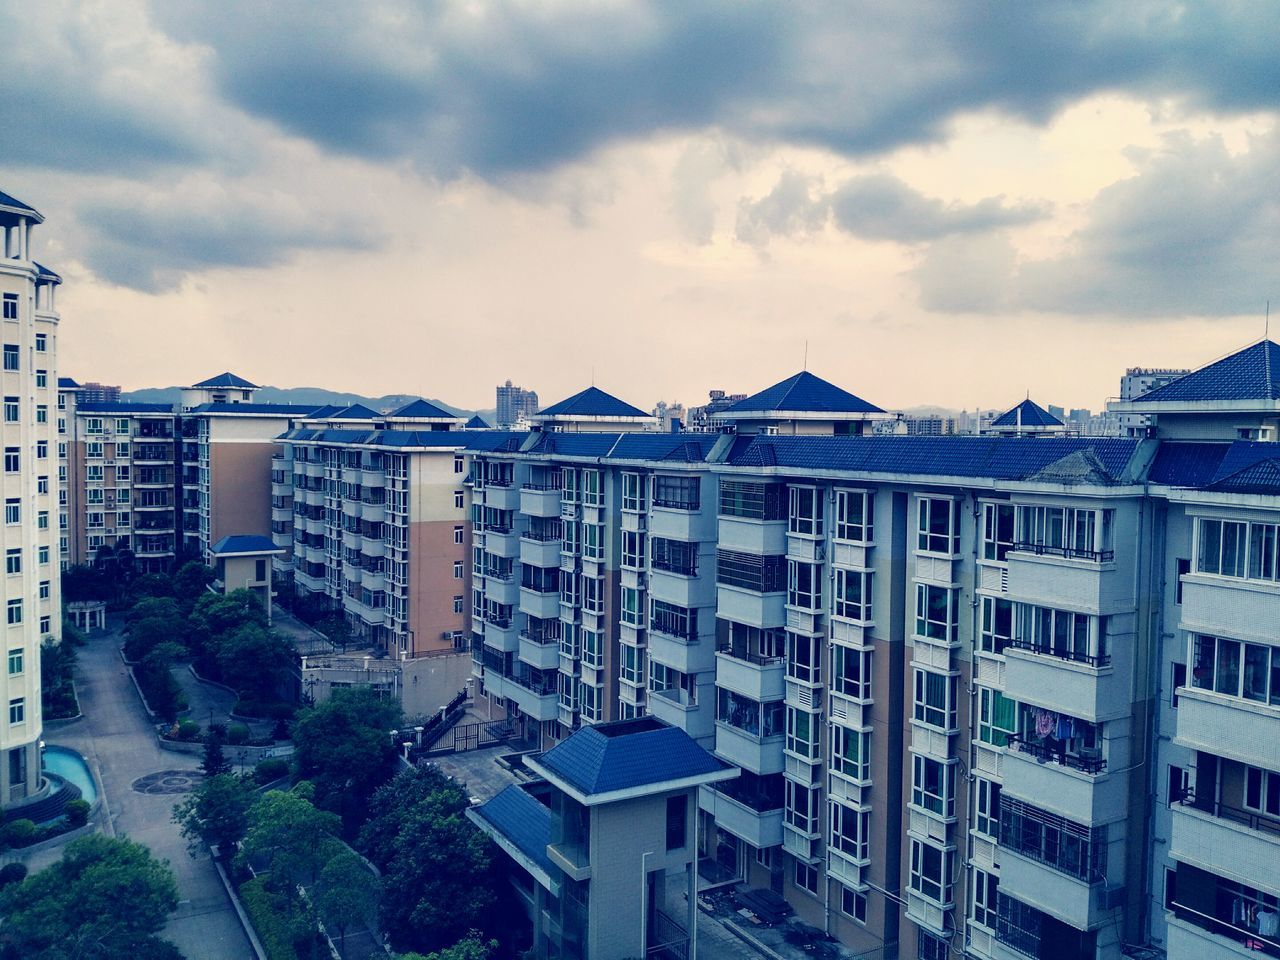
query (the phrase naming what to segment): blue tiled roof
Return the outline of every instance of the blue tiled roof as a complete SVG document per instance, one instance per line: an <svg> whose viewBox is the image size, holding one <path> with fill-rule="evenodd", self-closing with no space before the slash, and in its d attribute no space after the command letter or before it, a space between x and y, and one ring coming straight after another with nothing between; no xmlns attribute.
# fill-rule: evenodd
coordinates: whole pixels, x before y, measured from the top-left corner
<svg viewBox="0 0 1280 960"><path fill-rule="evenodd" d="M699 434L641 433L625 433L619 435L609 454L609 458L620 459L692 463L704 461L716 439L715 435Z"/></svg>
<svg viewBox="0 0 1280 960"><path fill-rule="evenodd" d="M1210 482L1215 483L1256 464L1280 455L1280 448L1275 443L1255 441L1235 441L1229 444Z"/></svg>
<svg viewBox="0 0 1280 960"><path fill-rule="evenodd" d="M720 412L734 414L760 411L854 413L883 413L882 409L807 371L803 371L791 377L733 404Z"/></svg>
<svg viewBox="0 0 1280 960"><path fill-rule="evenodd" d="M546 849L551 840L551 811L519 785L512 784L473 811L548 874L554 874Z"/></svg>
<svg viewBox="0 0 1280 960"><path fill-rule="evenodd" d="M1148 471L1148 480L1152 483L1174 486L1199 487L1211 482L1231 444L1227 442L1162 442Z"/></svg>
<svg viewBox="0 0 1280 960"><path fill-rule="evenodd" d="M37 217L41 216L35 209L0 190L0 206L13 208L36 215Z"/></svg>
<svg viewBox="0 0 1280 960"><path fill-rule="evenodd" d="M258 386L228 371L192 385L196 388L254 388Z"/></svg>
<svg viewBox="0 0 1280 960"><path fill-rule="evenodd" d="M82 386L72 378L68 377L58 377L58 387L61 389L77 389Z"/></svg>
<svg viewBox="0 0 1280 960"><path fill-rule="evenodd" d="M1190 401L1280 400L1280 345L1268 340L1263 340L1226 357L1194 371L1137 398L1132 402L1139 403Z"/></svg>
<svg viewBox="0 0 1280 960"><path fill-rule="evenodd" d="M335 405L327 405L316 408L311 414L311 418L316 419L322 419L340 411L342 408Z"/></svg>
<svg viewBox="0 0 1280 960"><path fill-rule="evenodd" d="M479 414L474 414L465 424L465 429L490 429L491 425L484 420Z"/></svg>
<svg viewBox="0 0 1280 960"><path fill-rule="evenodd" d="M796 437L768 436L752 438L747 445L735 445L727 462L731 466L795 468L814 471L831 470L1021 480L1025 480L1079 451L1091 451L1102 469L1113 478L1121 478L1138 444L1138 440L1110 438L1023 438L984 436Z"/></svg>
<svg viewBox="0 0 1280 960"><path fill-rule="evenodd" d="M559 416L602 417L649 417L649 414L595 387L592 386L568 398L539 411L537 415L551 417Z"/></svg>
<svg viewBox="0 0 1280 960"><path fill-rule="evenodd" d="M1263 494L1272 495L1280 493L1280 456L1273 457L1259 461L1235 473L1218 480L1207 487L1208 491L1245 494Z"/></svg>
<svg viewBox="0 0 1280 960"><path fill-rule="evenodd" d="M211 548L213 554L228 554L266 552L281 550L270 538L258 535L230 535L222 538Z"/></svg>
<svg viewBox="0 0 1280 960"><path fill-rule="evenodd" d="M191 410L191 414L216 413L252 415L256 414L267 415L308 416L313 414L316 408L311 405L276 403L242 403L217 402L201 404Z"/></svg>
<svg viewBox="0 0 1280 960"><path fill-rule="evenodd" d="M538 435L535 445L526 452L544 455L556 455L578 457L606 457L617 441L619 434L613 433L543 433Z"/></svg>
<svg viewBox="0 0 1280 960"><path fill-rule="evenodd" d="M516 449L526 434L497 431L473 432L458 431L345 429L298 427L281 435L278 440L340 444L358 444L391 447L458 448L488 452Z"/></svg>
<svg viewBox="0 0 1280 960"><path fill-rule="evenodd" d="M991 426L1000 427L1015 427L1020 424L1024 427L1044 427L1063 426L1062 421L1028 398L1023 401L994 420Z"/></svg>
<svg viewBox="0 0 1280 960"><path fill-rule="evenodd" d="M32 261L37 269L39 278L53 281L58 283L62 283L62 278L56 272L40 263Z"/></svg>
<svg viewBox="0 0 1280 960"><path fill-rule="evenodd" d="M381 414L362 404L355 403L332 414L326 415L326 419L335 420L347 419L352 420L371 420L380 418Z"/></svg>
<svg viewBox="0 0 1280 960"><path fill-rule="evenodd" d="M161 403L148 403L125 401L108 401L106 402L85 402L77 405L76 412L110 414L147 413L160 413L171 414L175 411L172 405Z"/></svg>
<svg viewBox="0 0 1280 960"><path fill-rule="evenodd" d="M698 744L683 730L649 717L583 727L537 758L540 765L584 794L597 795L718 772L726 766Z"/></svg>
<svg viewBox="0 0 1280 960"><path fill-rule="evenodd" d="M454 415L423 399L416 399L388 416L395 418L441 419L455 419Z"/></svg>

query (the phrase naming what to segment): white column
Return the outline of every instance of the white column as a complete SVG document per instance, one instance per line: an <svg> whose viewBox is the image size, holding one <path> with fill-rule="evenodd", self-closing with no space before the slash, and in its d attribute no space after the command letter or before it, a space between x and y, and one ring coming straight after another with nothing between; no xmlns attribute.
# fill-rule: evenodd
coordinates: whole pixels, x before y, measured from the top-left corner
<svg viewBox="0 0 1280 960"><path fill-rule="evenodd" d="M29 226L26 218L20 218L18 228L18 259L23 260L29 259L28 254Z"/></svg>

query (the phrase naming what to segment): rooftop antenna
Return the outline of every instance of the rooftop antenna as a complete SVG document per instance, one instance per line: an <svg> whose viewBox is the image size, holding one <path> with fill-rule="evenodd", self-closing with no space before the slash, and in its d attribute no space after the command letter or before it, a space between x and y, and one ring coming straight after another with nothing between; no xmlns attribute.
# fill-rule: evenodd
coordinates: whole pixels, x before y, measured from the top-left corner
<svg viewBox="0 0 1280 960"><path fill-rule="evenodd" d="M591 367L591 386L594 387L595 385L595 377L594 364Z"/></svg>
<svg viewBox="0 0 1280 960"><path fill-rule="evenodd" d="M803 370L807 372L807 362L808 346L809 344L807 338L804 343L804 351Z"/></svg>
<svg viewBox="0 0 1280 960"><path fill-rule="evenodd" d="M1264 324L1264 339L1269 339L1269 298L1266 302L1266 310Z"/></svg>

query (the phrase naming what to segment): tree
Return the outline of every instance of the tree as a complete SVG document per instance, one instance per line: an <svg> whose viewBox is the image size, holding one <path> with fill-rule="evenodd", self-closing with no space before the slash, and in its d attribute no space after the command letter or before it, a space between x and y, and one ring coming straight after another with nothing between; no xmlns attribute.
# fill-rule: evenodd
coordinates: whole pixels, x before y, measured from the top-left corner
<svg viewBox="0 0 1280 960"><path fill-rule="evenodd" d="M340 951L345 959L345 938L350 929L369 922L376 916L379 903L379 881L369 867L356 855L348 851L342 851L323 867L314 893L318 914L328 928L337 932L341 943Z"/></svg>
<svg viewBox="0 0 1280 960"><path fill-rule="evenodd" d="M173 597L173 583L172 579L161 574L143 574L133 580L130 589L131 595L137 598L160 597Z"/></svg>
<svg viewBox="0 0 1280 960"><path fill-rule="evenodd" d="M258 796L251 778L224 773L207 777L182 802L174 806L172 820L181 826L181 833L187 841L192 856L196 856L205 846L215 846L224 858L243 839L248 829L250 809Z"/></svg>
<svg viewBox="0 0 1280 960"><path fill-rule="evenodd" d="M128 625L124 646L126 658L135 663L144 659L154 650L162 645L169 644L174 647L174 653L180 656L185 654L185 649L178 641L182 631L181 621L175 621L154 617L148 617ZM144 603L152 603L160 601L144 601Z"/></svg>
<svg viewBox="0 0 1280 960"><path fill-rule="evenodd" d="M400 726L402 715L398 704L378 698L368 687L339 690L321 704L300 711L293 727L295 757L300 777L314 782L317 802L323 808L339 813L348 827L353 828L362 820L367 801L376 788L390 778L395 769L397 750L389 731Z"/></svg>
<svg viewBox="0 0 1280 960"><path fill-rule="evenodd" d="M94 601L105 601L112 597L112 585L101 571L86 565L75 565L62 572L62 592L64 602Z"/></svg>
<svg viewBox="0 0 1280 960"><path fill-rule="evenodd" d="M296 655L292 645L280 635L252 622L242 624L222 635L216 642L215 655L223 681L251 699L268 700L275 696L280 674L292 665Z"/></svg>
<svg viewBox="0 0 1280 960"><path fill-rule="evenodd" d="M254 624L266 629L266 616L260 601L247 590L238 590L225 595L206 593L195 601L189 620L189 647L199 669L207 676L220 677L218 651L225 637L246 624Z"/></svg>
<svg viewBox="0 0 1280 960"><path fill-rule="evenodd" d="M345 653L352 636L351 626L345 618L339 615L331 615L325 617L313 625L328 638L331 643Z"/></svg>
<svg viewBox="0 0 1280 960"><path fill-rule="evenodd" d="M145 597L134 603L126 615L126 623L131 625L143 620L152 619L158 619L175 625L175 629L179 629L184 620L183 613L176 600L166 595L156 597Z"/></svg>
<svg viewBox="0 0 1280 960"><path fill-rule="evenodd" d="M494 918L509 916L515 905L506 902L508 890L501 861L489 840L464 817L469 802L465 789L433 768L423 767L399 775L376 792L370 802L371 818L359 835L361 848L383 871L386 888L411 892L410 896L385 898L382 904L382 925L395 949L441 950L465 938L474 928L506 939L512 932L496 926Z"/></svg>
<svg viewBox="0 0 1280 960"><path fill-rule="evenodd" d="M223 749L226 739L226 727L221 724L211 724L207 731L202 761L202 769L207 777L215 777L221 774L228 774L231 769L231 763L226 759Z"/></svg>
<svg viewBox="0 0 1280 960"><path fill-rule="evenodd" d="M337 838L341 825L335 814L316 808L311 801L313 790L311 783L301 782L290 791L272 790L260 797L248 811L248 829L243 842L243 856L248 860L263 863L270 874L270 886L296 899L296 886L312 887L316 884L325 865L341 846Z"/></svg>
<svg viewBox="0 0 1280 960"><path fill-rule="evenodd" d="M0 911L6 943L0 956L36 960L59 960L73 958L145 957L151 960L181 957L175 948L154 936L177 905L177 885L168 864L154 859L145 846L129 840L93 835L76 839L64 849L61 860L0 892Z"/></svg>
<svg viewBox="0 0 1280 960"><path fill-rule="evenodd" d="M217 577L212 569L199 561L191 561L181 566L172 578L174 595L180 600L190 605L208 595L206 588Z"/></svg>
<svg viewBox="0 0 1280 960"><path fill-rule="evenodd" d="M499 944L497 940L491 939L485 942L478 931L472 929L466 937L449 947L426 955L416 952L396 954L393 960L488 960L497 951Z"/></svg>
<svg viewBox="0 0 1280 960"><path fill-rule="evenodd" d="M41 644L41 679L42 709L47 720L68 717L76 714L77 706L73 684L73 675L77 657L74 644L48 639Z"/></svg>

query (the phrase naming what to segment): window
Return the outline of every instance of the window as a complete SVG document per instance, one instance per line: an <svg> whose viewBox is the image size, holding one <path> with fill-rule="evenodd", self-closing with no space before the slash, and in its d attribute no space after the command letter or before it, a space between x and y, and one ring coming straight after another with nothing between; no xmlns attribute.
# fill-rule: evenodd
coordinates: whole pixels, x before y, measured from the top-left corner
<svg viewBox="0 0 1280 960"><path fill-rule="evenodd" d="M9 701L9 723L14 725L23 723L25 720L25 698L16 698Z"/></svg>
<svg viewBox="0 0 1280 960"><path fill-rule="evenodd" d="M1017 732L1017 702L1004 696L1000 691L986 688L979 688L979 740L998 747L1007 746L1009 736Z"/></svg>
<svg viewBox="0 0 1280 960"><path fill-rule="evenodd" d="M688 576L697 576L697 562L698 544L684 541L655 537L650 542L650 564L653 569Z"/></svg>
<svg viewBox="0 0 1280 960"><path fill-rule="evenodd" d="M918 528L917 549L921 551L949 555L958 553L958 506L954 500L943 498L921 498L918 502Z"/></svg>
<svg viewBox="0 0 1280 960"><path fill-rule="evenodd" d="M458 490L454 492L454 505L456 509L463 509L465 506L465 492L462 490Z"/></svg>
<svg viewBox="0 0 1280 960"><path fill-rule="evenodd" d="M724 516L766 521L780 521L787 518L786 486L782 484L768 484L761 482L731 480L723 479L720 484L718 514Z"/></svg>
<svg viewBox="0 0 1280 960"><path fill-rule="evenodd" d="M91 465L86 466L86 482L99 483L104 481L104 465Z"/></svg>
<svg viewBox="0 0 1280 960"><path fill-rule="evenodd" d="M21 561L22 553L21 548L10 548L6 550L6 574L12 575L21 573L22 566Z"/></svg>
<svg viewBox="0 0 1280 960"><path fill-rule="evenodd" d="M833 801L830 805L830 844L836 850L855 860L869 860L869 812L853 810Z"/></svg>
<svg viewBox="0 0 1280 960"><path fill-rule="evenodd" d="M601 475L599 470L591 469L585 469L581 472L582 486L582 502L584 506L603 506L604 498L601 483Z"/></svg>
<svg viewBox="0 0 1280 960"><path fill-rule="evenodd" d="M837 724L831 726L831 767L832 771L857 781L866 781L870 779L870 732L851 730Z"/></svg>
<svg viewBox="0 0 1280 960"><path fill-rule="evenodd" d="M820 795L820 788L813 786L806 786L787 779L784 783L784 820L801 833L813 835L818 834L818 826Z"/></svg>
<svg viewBox="0 0 1280 960"><path fill-rule="evenodd" d="M1097 666L1105 666L1109 661L1105 648L1105 618L1093 617L1085 614L1025 604L1016 604L1015 609L1018 636L1007 645L1040 654Z"/></svg>
<svg viewBox="0 0 1280 960"><path fill-rule="evenodd" d="M777 736L783 733L784 706L782 701L761 702L722 688L717 688L716 720L753 737L763 739Z"/></svg>
<svg viewBox="0 0 1280 960"><path fill-rule="evenodd" d="M1011 601L1000 598L982 596L981 601L981 627L979 641L979 651L1002 656L1012 637L1012 625L1013 609Z"/></svg>
<svg viewBox="0 0 1280 960"><path fill-rule="evenodd" d="M951 851L944 851L918 839L912 838L910 852L910 887L919 894L940 904L951 903L951 860L953 855Z"/></svg>
<svg viewBox="0 0 1280 960"><path fill-rule="evenodd" d="M51 595L51 582L46 580L47 581L40 581L38 585L38 599L49 599Z"/></svg>
<svg viewBox="0 0 1280 960"><path fill-rule="evenodd" d="M605 529L603 524L583 523L581 527L582 531L582 554L585 559L598 560L603 560L605 555Z"/></svg>
<svg viewBox="0 0 1280 960"><path fill-rule="evenodd" d="M946 818L954 817L955 793L955 767L926 756L913 755L912 804Z"/></svg>
<svg viewBox="0 0 1280 960"><path fill-rule="evenodd" d="M462 560L453 561L453 575L454 579L463 579L463 570L464 564Z"/></svg>
<svg viewBox="0 0 1280 960"><path fill-rule="evenodd" d="M666 851L682 850L687 844L688 794L680 794L668 797L666 809Z"/></svg>
<svg viewBox="0 0 1280 960"><path fill-rule="evenodd" d="M3 294L3 319L8 320L18 320L18 308L19 302L17 293L9 293L7 292Z"/></svg>
<svg viewBox="0 0 1280 960"><path fill-rule="evenodd" d="M600 632L584 629L580 629L580 636L582 653L581 658L584 665L599 669L603 663L603 636Z"/></svg>
<svg viewBox="0 0 1280 960"><path fill-rule="evenodd" d="M641 474L627 472L622 474L622 510L626 512L642 512L645 508L645 494L646 486L645 479Z"/></svg>
<svg viewBox="0 0 1280 960"><path fill-rule="evenodd" d="M643 569L646 564L646 533L637 531L621 531L621 566L636 569Z"/></svg>
<svg viewBox="0 0 1280 960"><path fill-rule="evenodd" d="M857 892L841 885L841 894L840 909L847 916L862 924L866 924L868 902L866 894Z"/></svg>
<svg viewBox="0 0 1280 960"><path fill-rule="evenodd" d="M464 610L464 596L459 595L453 598L453 610L454 614L462 614Z"/></svg>
<svg viewBox="0 0 1280 960"><path fill-rule="evenodd" d="M35 351L42 353L47 351L47 334L37 333L35 336Z"/></svg>
<svg viewBox="0 0 1280 960"><path fill-rule="evenodd" d="M9 525L17 524L21 522L21 511L20 498L7 498L5 502L5 523Z"/></svg>
<svg viewBox="0 0 1280 960"><path fill-rule="evenodd" d="M43 530L49 528L49 517L50 515L48 510L40 510L37 514L37 528Z"/></svg>
<svg viewBox="0 0 1280 960"><path fill-rule="evenodd" d="M823 493L819 488L800 486L792 486L789 491L789 532L809 536L821 536L823 532Z"/></svg>
<svg viewBox="0 0 1280 960"><path fill-rule="evenodd" d="M795 860L794 883L796 887L816 896L818 886L818 872L816 866Z"/></svg>
<svg viewBox="0 0 1280 960"><path fill-rule="evenodd" d="M599 614L603 614L605 587L604 580L585 576L582 580L582 607L585 612Z"/></svg>
<svg viewBox="0 0 1280 960"><path fill-rule="evenodd" d="M804 710L787 706L786 711L787 731L785 745L786 751L811 760L816 759L819 754L818 744L820 728L818 714L812 714Z"/></svg>
<svg viewBox="0 0 1280 960"><path fill-rule="evenodd" d="M873 495L866 490L837 490L835 496L835 539L868 544L873 538L872 508L873 504Z"/></svg>
<svg viewBox="0 0 1280 960"><path fill-rule="evenodd" d="M48 421L48 406L45 404L39 404L36 408L36 424L46 424Z"/></svg>
<svg viewBox="0 0 1280 960"><path fill-rule="evenodd" d="M936 673L928 670L918 669L914 671L914 719L939 729L950 730L955 728L955 706L957 683L956 676Z"/></svg>
<svg viewBox="0 0 1280 960"><path fill-rule="evenodd" d="M12 649L8 652L8 675L13 676L22 674L24 670L24 651L20 648Z"/></svg>
<svg viewBox="0 0 1280 960"><path fill-rule="evenodd" d="M781 592L785 587L786 558L780 555L762 556L750 553L720 549L717 553L716 580L718 584L744 589L759 593Z"/></svg>
<svg viewBox="0 0 1280 960"><path fill-rule="evenodd" d="M1244 807L1280 819L1280 773L1264 770L1250 766L1246 770L1245 794Z"/></svg>
<svg viewBox="0 0 1280 960"><path fill-rule="evenodd" d="M464 472L464 457L461 455L454 455L454 474L460 474Z"/></svg>
<svg viewBox="0 0 1280 960"><path fill-rule="evenodd" d="M982 559L991 561L1004 562L1014 542L1015 508L1011 503L984 503L983 508L983 528Z"/></svg>
<svg viewBox="0 0 1280 960"><path fill-rule="evenodd" d="M866 700L871 698L871 682L872 674L871 665L872 651L851 648L836 644L831 644L831 687L833 692L858 700Z"/></svg>
<svg viewBox="0 0 1280 960"><path fill-rule="evenodd" d="M1280 648L1206 635L1196 635L1192 645L1192 687L1257 702L1280 707Z"/></svg>
<svg viewBox="0 0 1280 960"><path fill-rule="evenodd" d="M860 621L872 621L871 589L872 573L836 568L835 575L834 615Z"/></svg>
<svg viewBox="0 0 1280 960"><path fill-rule="evenodd" d="M464 527L459 525L453 527L453 540L454 544L462 544L464 541Z"/></svg>
<svg viewBox="0 0 1280 960"><path fill-rule="evenodd" d="M47 459L48 455L48 442L44 440L39 440L36 445L36 458L42 460Z"/></svg>
<svg viewBox="0 0 1280 960"><path fill-rule="evenodd" d="M21 598L15 598L7 600L7 621L8 625L16 625L23 623L23 602Z"/></svg>
<svg viewBox="0 0 1280 960"><path fill-rule="evenodd" d="M1112 533L1114 510L1079 509L1056 506L1025 506L1018 506L1016 519L1017 535L1014 549L1042 554L1098 561L1112 560Z"/></svg>
<svg viewBox="0 0 1280 960"><path fill-rule="evenodd" d="M1090 883L1106 875L1107 826L1091 828L1071 821L1017 800L1002 798L999 843L1021 854L1077 879Z"/></svg>
<svg viewBox="0 0 1280 960"><path fill-rule="evenodd" d="M822 593L821 566L793 560L788 560L788 605L808 610L819 610L822 605Z"/></svg>
<svg viewBox="0 0 1280 960"><path fill-rule="evenodd" d="M691 640L697 638L697 609L691 610L657 599L651 600L650 621L650 629L682 639Z"/></svg>
<svg viewBox="0 0 1280 960"><path fill-rule="evenodd" d="M18 447L4 447L4 473L17 473L20 469L20 456Z"/></svg>
<svg viewBox="0 0 1280 960"><path fill-rule="evenodd" d="M37 494L49 494L49 480L48 476L39 476L37 479Z"/></svg>
<svg viewBox="0 0 1280 960"><path fill-rule="evenodd" d="M20 347L16 344L3 344L3 369L6 371L18 371L20 368Z"/></svg>
<svg viewBox="0 0 1280 960"><path fill-rule="evenodd" d="M698 477L672 476L655 475L653 479L653 506L658 507L690 511L697 511L700 507L700 482Z"/></svg>
<svg viewBox="0 0 1280 960"><path fill-rule="evenodd" d="M948 942L922 929L918 929L918 943L916 960L948 960L949 952Z"/></svg>
<svg viewBox="0 0 1280 960"><path fill-rule="evenodd" d="M16 423L20 421L20 399L16 396L5 396L3 401L5 422Z"/></svg>
<svg viewBox="0 0 1280 960"><path fill-rule="evenodd" d="M975 782L975 801L976 809L975 826L977 831L993 838L998 837L1000 812L1001 783L976 777Z"/></svg>
<svg viewBox="0 0 1280 960"><path fill-rule="evenodd" d="M787 676L793 679L809 685L821 684L822 647L824 643L823 638L788 632L786 636L787 656Z"/></svg>
<svg viewBox="0 0 1280 960"><path fill-rule="evenodd" d="M975 868L973 872L973 903L972 918L977 923L994 931L996 925L998 898L999 877L994 874Z"/></svg>
<svg viewBox="0 0 1280 960"><path fill-rule="evenodd" d="M1202 518L1197 521L1197 572L1224 576L1273 582L1280 579L1280 564L1277 560L1277 542L1280 538L1280 526L1274 523L1238 522Z"/></svg>
<svg viewBox="0 0 1280 960"><path fill-rule="evenodd" d="M47 370L43 370L37 369L35 372L35 386L40 389L47 388Z"/></svg>
<svg viewBox="0 0 1280 960"><path fill-rule="evenodd" d="M956 640L958 614L956 609L958 592L950 588L928 584L918 583L916 587L916 624L915 631L918 636L949 643Z"/></svg>
<svg viewBox="0 0 1280 960"><path fill-rule="evenodd" d="M622 587L620 591L620 611L619 620L623 624L635 627L644 627L643 618L644 606L641 596L641 591L635 588L627 587Z"/></svg>

